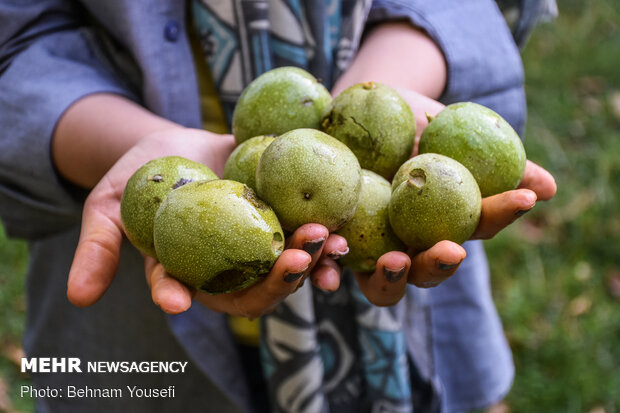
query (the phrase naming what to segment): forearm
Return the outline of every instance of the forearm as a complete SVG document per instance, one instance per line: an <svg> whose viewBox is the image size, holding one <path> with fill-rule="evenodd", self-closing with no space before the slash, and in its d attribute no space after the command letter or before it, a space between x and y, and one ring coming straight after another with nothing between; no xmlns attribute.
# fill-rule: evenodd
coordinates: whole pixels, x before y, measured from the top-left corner
<svg viewBox="0 0 620 413"><path fill-rule="evenodd" d="M60 119L54 132L51 148L53 161L58 171L64 178L77 185L87 188L93 187L118 159L141 138L154 132L167 129L182 128L181 126L157 116L135 103L119 95L100 93L86 96L77 101L67 109Z"/></svg>
<svg viewBox="0 0 620 413"><path fill-rule="evenodd" d="M389 22L377 26L368 33L349 69L343 74L334 87L334 94L351 85L363 81L374 81L387 84L393 87L412 90L433 99L438 99L444 90L446 83L446 63L441 51L434 41L423 32L406 22Z"/></svg>

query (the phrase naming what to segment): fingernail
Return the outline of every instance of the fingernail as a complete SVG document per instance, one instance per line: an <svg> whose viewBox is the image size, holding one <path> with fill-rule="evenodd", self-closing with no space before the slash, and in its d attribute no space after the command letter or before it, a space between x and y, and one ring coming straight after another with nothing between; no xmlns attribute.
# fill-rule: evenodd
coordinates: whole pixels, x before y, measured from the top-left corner
<svg viewBox="0 0 620 413"><path fill-rule="evenodd" d="M349 249L347 246L346 250L342 251L337 251L327 254L329 258L334 259L332 260L337 260L349 253Z"/></svg>
<svg viewBox="0 0 620 413"><path fill-rule="evenodd" d="M402 269L397 270L393 270L386 268L384 268L384 275L385 277L388 281L393 283L398 281L399 280L403 277L405 271L405 267L400 268Z"/></svg>
<svg viewBox="0 0 620 413"><path fill-rule="evenodd" d="M439 269L444 270L450 270L455 268L459 266L460 262L452 264L448 264L440 262L438 262L438 265Z"/></svg>
<svg viewBox="0 0 620 413"><path fill-rule="evenodd" d="M305 242L302 247L304 251L311 255L312 255L319 250L322 246L324 242L324 239L318 239L320 240L316 240Z"/></svg>
<svg viewBox="0 0 620 413"><path fill-rule="evenodd" d="M515 216L519 217L530 211L531 210L520 210L514 213Z"/></svg>
<svg viewBox="0 0 620 413"><path fill-rule="evenodd" d="M284 277L284 281L290 283L297 281L300 278L304 275L307 270L307 268L297 273L286 273Z"/></svg>

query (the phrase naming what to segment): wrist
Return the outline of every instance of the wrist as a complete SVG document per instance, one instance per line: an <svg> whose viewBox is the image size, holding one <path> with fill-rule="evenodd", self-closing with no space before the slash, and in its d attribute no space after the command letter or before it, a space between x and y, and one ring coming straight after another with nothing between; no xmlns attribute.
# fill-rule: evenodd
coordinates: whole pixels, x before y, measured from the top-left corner
<svg viewBox="0 0 620 413"><path fill-rule="evenodd" d="M161 156L181 156L204 164L214 171L218 176L222 176L225 161L236 146L234 138L231 134L219 134L200 129L187 128L177 125L177 127L164 129L150 133L140 139L131 150L139 157L143 157L148 160Z"/></svg>
<svg viewBox="0 0 620 413"><path fill-rule="evenodd" d="M59 120L53 135L51 145L51 155L57 170L62 177L75 184L87 188L92 188L118 159L142 138L157 131L182 127L152 113L135 103L119 95L107 94L86 95L68 108Z"/></svg>

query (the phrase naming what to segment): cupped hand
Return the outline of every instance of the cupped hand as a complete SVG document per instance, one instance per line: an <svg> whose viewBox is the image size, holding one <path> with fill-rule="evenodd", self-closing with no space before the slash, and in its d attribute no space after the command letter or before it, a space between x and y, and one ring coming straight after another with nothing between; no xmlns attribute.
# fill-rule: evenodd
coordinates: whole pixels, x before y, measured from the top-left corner
<svg viewBox="0 0 620 413"><path fill-rule="evenodd" d="M376 305L384 306L396 304L405 293L407 282L423 288L437 286L454 274L466 256L465 248L451 241L441 241L429 249L421 252L413 251L406 253L394 251L386 253L378 260L375 272L371 274L356 274L360 288L368 299ZM550 199L555 195L557 188L553 176L543 168L528 160L523 179L518 189L491 196L483 199L480 221L471 239L489 239L535 206L537 200L545 201Z"/></svg>
<svg viewBox="0 0 620 413"><path fill-rule="evenodd" d="M369 300L376 305L392 305L398 302L404 294L407 283L426 288L437 286L454 274L466 256L465 248L451 241L441 241L426 251L389 252L380 257L374 273L356 274L359 286ZM528 160L522 181L517 189L498 194L483 199L480 221L471 239L489 239L535 206L537 200L545 201L553 198L557 189L553 176L543 168ZM416 155L420 135L428 124L427 115L436 115L444 108L443 104L412 90L397 87L397 90L413 110L416 118L417 134L412 156Z"/></svg>
<svg viewBox="0 0 620 413"><path fill-rule="evenodd" d="M182 156L205 164L218 174L222 171L225 160L234 147L234 138L230 135L218 135L199 130L176 127L153 133L141 139L119 159L101 179L88 196L84 204L80 237L69 274L67 293L69 299L74 305L85 306L93 304L102 296L112 282L119 263L121 245L124 233L120 215L120 201L126 182L135 171L146 162L161 156L174 155Z"/></svg>
<svg viewBox="0 0 620 413"><path fill-rule="evenodd" d="M88 306L100 299L112 282L119 264L120 250L124 232L120 216L120 201L127 180L141 165L154 158L170 155L182 156L205 164L220 176L225 162L235 145L232 135L218 135L203 131L179 127L155 133L143 138L115 163L90 193L84 205L80 237L69 275L67 294L70 301L77 306ZM255 316L272 308L278 302L296 289L316 266L316 272L312 274L312 280L324 289L337 289L339 284L339 274L333 271L333 261L328 255L334 256L347 249L345 238L329 234L326 228L317 224L308 224L298 229L287 239L287 248L276 262L268 276L255 286L236 293L214 296L195 294L197 298L212 309L233 314ZM194 292L167 274L155 259L145 258L145 268L154 301L166 312L177 313L189 309Z"/></svg>

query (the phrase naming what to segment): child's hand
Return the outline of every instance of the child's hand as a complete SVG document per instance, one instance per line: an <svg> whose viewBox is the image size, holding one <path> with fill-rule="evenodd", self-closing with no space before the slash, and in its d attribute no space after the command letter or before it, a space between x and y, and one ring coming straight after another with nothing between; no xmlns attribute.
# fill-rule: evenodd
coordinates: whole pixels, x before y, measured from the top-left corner
<svg viewBox="0 0 620 413"><path fill-rule="evenodd" d="M361 289L369 300L376 305L393 305L403 297L407 283L426 288L436 286L454 274L467 254L463 247L451 241L441 241L429 249L418 253L411 251L407 254L395 251L389 252L379 258L375 272L371 274L357 274L357 279ZM519 188L482 199L482 209L480 221L471 239L489 239L535 206L537 200L549 200L555 195L556 189L555 181L551 174L531 161L527 161L524 179Z"/></svg>
<svg viewBox="0 0 620 413"><path fill-rule="evenodd" d="M406 253L394 251L384 254L378 261L374 274L358 274L357 278L361 289L369 300L376 305L393 305L403 297L407 283L426 288L436 286L454 274L466 255L464 248L457 244L449 241L442 241L423 252L410 251ZM483 199L480 221L471 239L489 239L534 207L537 200L546 201L554 196L557 188L553 176L543 168L528 160L523 179L518 189L491 196ZM436 101L411 90L399 88L398 92L404 97L416 115L417 131L418 138L427 125L426 113L436 116L445 106ZM413 154L417 154L417 139Z"/></svg>
<svg viewBox="0 0 620 413"><path fill-rule="evenodd" d="M151 134L141 140L121 157L99 182L88 197L84 206L80 238L69 275L67 294L71 302L79 306L87 306L96 302L105 292L113 280L119 262L120 250L124 232L120 216L120 200L127 180L140 166L152 159L166 155L177 155L204 163L220 176L225 162L235 145L232 135L218 135L203 131L178 127ZM335 264L326 255L346 250L346 242L342 237L330 236L326 228L320 225L308 224L297 230L287 241L287 249L276 262L268 277L257 285L241 292L217 296L199 295L200 300L213 309L227 313L257 316L268 310L296 289L299 283L317 267L311 279L324 289L337 289L339 284L339 274L334 270ZM191 304L192 292L181 283L168 276L154 259L146 259L147 280L151 286L154 300L167 312L176 313L186 310Z"/></svg>

